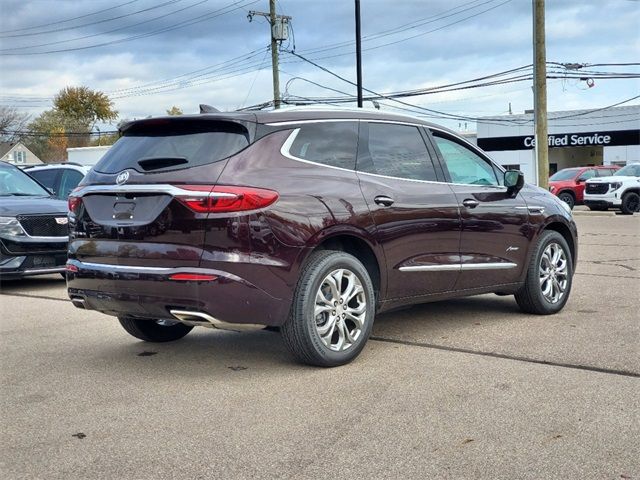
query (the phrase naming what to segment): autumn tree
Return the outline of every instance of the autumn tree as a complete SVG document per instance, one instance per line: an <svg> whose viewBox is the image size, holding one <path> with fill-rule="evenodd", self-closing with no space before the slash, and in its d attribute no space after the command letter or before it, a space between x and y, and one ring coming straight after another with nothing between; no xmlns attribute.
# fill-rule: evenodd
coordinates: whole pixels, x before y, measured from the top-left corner
<svg viewBox="0 0 640 480"><path fill-rule="evenodd" d="M173 116L182 115L183 115L183 110L180 108L176 106L172 106L170 109L166 110L167 115Z"/></svg>
<svg viewBox="0 0 640 480"><path fill-rule="evenodd" d="M98 122L109 123L117 119L118 113L114 108L113 102L102 92L92 90L86 87L65 87L54 98L54 108L44 112L28 125L30 131L38 133L25 142L30 149L40 158L44 161L61 161L66 159L66 147L81 147L91 145L91 133ZM107 139L108 142L112 143L112 139Z"/></svg>

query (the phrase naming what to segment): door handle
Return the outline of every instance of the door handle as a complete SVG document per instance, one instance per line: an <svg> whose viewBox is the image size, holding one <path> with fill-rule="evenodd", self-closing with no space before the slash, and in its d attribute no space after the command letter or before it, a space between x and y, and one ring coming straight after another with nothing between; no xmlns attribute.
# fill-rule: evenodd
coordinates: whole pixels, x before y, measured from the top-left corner
<svg viewBox="0 0 640 480"><path fill-rule="evenodd" d="M394 199L388 196L383 195L379 195L374 198L374 202L379 205L384 206L390 206L394 203Z"/></svg>
<svg viewBox="0 0 640 480"><path fill-rule="evenodd" d="M466 199L462 202L463 206L464 206L468 208L474 208L478 206L480 202L476 201L478 200L470 199Z"/></svg>

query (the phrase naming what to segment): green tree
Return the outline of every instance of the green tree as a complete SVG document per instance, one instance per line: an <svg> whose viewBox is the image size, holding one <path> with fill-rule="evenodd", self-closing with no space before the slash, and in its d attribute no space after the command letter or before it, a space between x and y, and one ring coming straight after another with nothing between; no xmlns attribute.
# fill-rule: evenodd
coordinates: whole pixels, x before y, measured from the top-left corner
<svg viewBox="0 0 640 480"><path fill-rule="evenodd" d="M176 106L172 106L170 109L166 110L167 115L173 116L182 115L183 115L183 110L180 108Z"/></svg>
<svg viewBox="0 0 640 480"><path fill-rule="evenodd" d="M57 110L65 119L65 120L85 129L91 131L97 122L110 122L117 119L118 115L117 111L113 109L113 102L102 92L90 90L88 87L66 87L59 92L54 98L54 110Z"/></svg>

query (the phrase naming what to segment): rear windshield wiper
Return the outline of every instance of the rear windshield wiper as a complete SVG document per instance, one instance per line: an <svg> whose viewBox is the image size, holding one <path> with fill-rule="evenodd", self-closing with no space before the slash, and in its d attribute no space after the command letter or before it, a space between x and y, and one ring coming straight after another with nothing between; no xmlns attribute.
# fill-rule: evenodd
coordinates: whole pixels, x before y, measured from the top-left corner
<svg viewBox="0 0 640 480"><path fill-rule="evenodd" d="M188 163L188 159L184 157L149 157L138 160L138 164L142 167L143 170L148 171L160 169L168 167L180 165Z"/></svg>

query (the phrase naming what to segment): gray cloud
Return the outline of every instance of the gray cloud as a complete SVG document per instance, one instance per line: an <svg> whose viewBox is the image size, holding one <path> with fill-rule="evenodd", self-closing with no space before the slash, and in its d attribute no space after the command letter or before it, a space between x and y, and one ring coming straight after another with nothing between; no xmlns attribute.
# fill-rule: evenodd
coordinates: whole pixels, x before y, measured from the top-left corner
<svg viewBox="0 0 640 480"><path fill-rule="evenodd" d="M382 92L459 81L531 63L531 0L514 0L481 15L445 26L499 4L505 0L440 0L404 1L362 0L365 85ZM12 103L38 114L47 104L26 102L30 96L49 97L67 84L81 84L119 96L117 91L172 78L265 48L268 42L268 25L259 19L250 24L246 17L248 9L267 10L266 0L202 22L150 36L91 49L40 55L0 56L2 104ZM639 46L640 3L626 0L547 0L548 60L595 63L637 61ZM198 0L179 0L160 8L116 20L43 35L11 37L5 35L68 27L130 13L168 1L142 0L86 18L32 30L0 34L0 48L6 53L26 53L120 41L133 36L142 36L208 15L230 4L233 0L210 0L197 6ZM205 71L191 82L169 85L166 92L153 85L135 95L115 100L122 117L158 115L173 104L192 112L204 100L229 109L270 99L270 56L261 53L224 71ZM302 52L353 39L353 2L349 0L280 0L278 9L293 17L296 50ZM515 112L531 107L531 90L525 83L410 99L414 103L446 111L475 115L505 113L510 101ZM125 1L3 0L2 32L53 22L107 8ZM549 82L549 105L554 109L599 107L638 93L640 82L625 80L603 80L587 91L580 82ZM297 75L352 93L354 88L284 53L282 83ZM353 45L307 54L323 65L348 78L354 79ZM477 8L372 41L368 36L463 6ZM332 95L331 93L297 80L291 87L291 93L302 96ZM89 38L23 50L9 50L39 44L65 41L84 36ZM406 41L369 50L375 47L434 29L440 29ZM140 25L133 25L190 6L186 10Z"/></svg>

